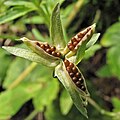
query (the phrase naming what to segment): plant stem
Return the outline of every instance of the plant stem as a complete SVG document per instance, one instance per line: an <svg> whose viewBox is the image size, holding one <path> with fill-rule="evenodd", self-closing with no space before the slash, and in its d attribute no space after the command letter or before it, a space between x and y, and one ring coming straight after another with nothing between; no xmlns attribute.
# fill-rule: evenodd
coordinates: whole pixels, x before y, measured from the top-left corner
<svg viewBox="0 0 120 120"><path fill-rule="evenodd" d="M16 87L29 73L36 67L37 63L33 62L19 75L19 76L8 88L8 89L12 89Z"/></svg>
<svg viewBox="0 0 120 120"><path fill-rule="evenodd" d="M67 21L65 25L65 28L67 28L75 17L82 6L84 4L85 0L78 0L74 6L73 10L68 17Z"/></svg>
<svg viewBox="0 0 120 120"><path fill-rule="evenodd" d="M101 113L101 114L106 115L112 117L116 115L116 113L107 111L100 107L94 100L89 97L88 100L89 103Z"/></svg>
<svg viewBox="0 0 120 120"><path fill-rule="evenodd" d="M38 111L37 110L33 110L32 113L31 112L29 116L26 116L28 117L24 119L26 120L33 120L33 118L37 115Z"/></svg>

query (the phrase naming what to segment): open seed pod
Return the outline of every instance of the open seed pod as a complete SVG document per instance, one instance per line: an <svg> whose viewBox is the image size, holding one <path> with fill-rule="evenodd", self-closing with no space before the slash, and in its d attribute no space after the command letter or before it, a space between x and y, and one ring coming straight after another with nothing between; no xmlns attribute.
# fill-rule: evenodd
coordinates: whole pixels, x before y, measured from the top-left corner
<svg viewBox="0 0 120 120"><path fill-rule="evenodd" d="M84 78L82 74L78 68L77 69L77 65L76 67L73 63L69 62L66 58L64 61L65 68L71 79L75 85L76 87L77 85L77 87L83 94L84 95L89 95L86 85Z"/></svg>
<svg viewBox="0 0 120 120"><path fill-rule="evenodd" d="M55 59L60 59L61 57L61 53L57 51L55 46L51 46L46 42L42 43L44 42L30 40L24 37L20 39L30 48L35 52L44 58L48 59L57 60Z"/></svg>
<svg viewBox="0 0 120 120"><path fill-rule="evenodd" d="M70 57L71 56L74 55L74 53L75 55L78 49L82 44L82 43L86 41L86 43L90 40L95 30L96 25L94 24L90 26L83 30L77 34L70 40L68 44L65 48L63 53L66 54L68 53Z"/></svg>
<svg viewBox="0 0 120 120"><path fill-rule="evenodd" d="M79 69L73 64L67 60L63 60L65 61L60 63L62 64L58 64L60 65L56 66L55 71L55 76L58 77L58 78L64 86L70 95L75 105L82 114L87 117L87 111L85 107L87 104L87 99L89 96L89 95L86 85L85 80Z"/></svg>

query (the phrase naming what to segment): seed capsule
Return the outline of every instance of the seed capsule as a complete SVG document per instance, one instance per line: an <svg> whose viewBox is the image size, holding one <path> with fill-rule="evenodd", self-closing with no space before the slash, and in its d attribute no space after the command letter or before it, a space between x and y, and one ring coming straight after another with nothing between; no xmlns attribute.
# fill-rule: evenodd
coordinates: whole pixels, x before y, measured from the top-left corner
<svg viewBox="0 0 120 120"><path fill-rule="evenodd" d="M84 91L86 90L84 83L84 81L81 74L78 70L76 66L72 63L65 59L64 62L66 69L68 73L72 80L78 88Z"/></svg>
<svg viewBox="0 0 120 120"><path fill-rule="evenodd" d="M86 40L90 40L91 36L92 38L93 33L95 30L95 24L94 24L92 25L78 33L77 35L72 38L68 44L68 47L70 51L74 51L79 48L76 46L80 45L82 45L78 43Z"/></svg>

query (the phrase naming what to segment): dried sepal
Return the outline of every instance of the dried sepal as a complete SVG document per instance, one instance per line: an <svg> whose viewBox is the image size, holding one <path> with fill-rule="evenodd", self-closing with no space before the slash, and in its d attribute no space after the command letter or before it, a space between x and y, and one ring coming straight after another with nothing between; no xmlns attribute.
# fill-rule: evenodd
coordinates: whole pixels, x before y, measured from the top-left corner
<svg viewBox="0 0 120 120"><path fill-rule="evenodd" d="M69 53L68 54L68 56L73 56L75 53L76 55L76 53L78 49L82 44L84 41L88 42L92 36L95 30L96 25L94 24L90 26L83 30L77 34L70 40L68 44L65 48L63 52L65 54Z"/></svg>
<svg viewBox="0 0 120 120"><path fill-rule="evenodd" d="M24 37L25 38L21 38L22 41L35 52L44 58L49 59L54 59L52 60L60 59L62 56L60 52L56 50L56 47L55 46L51 46L46 42L42 43L44 42L30 40Z"/></svg>

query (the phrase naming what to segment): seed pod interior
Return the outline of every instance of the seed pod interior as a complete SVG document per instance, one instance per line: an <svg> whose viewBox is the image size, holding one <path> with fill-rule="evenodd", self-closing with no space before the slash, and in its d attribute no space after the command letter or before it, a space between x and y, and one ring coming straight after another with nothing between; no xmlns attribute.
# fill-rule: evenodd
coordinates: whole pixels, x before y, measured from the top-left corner
<svg viewBox="0 0 120 120"><path fill-rule="evenodd" d="M78 45L82 43L80 42L84 42L83 41L90 38L94 32L95 28L95 24L91 25L93 26L90 26L77 34L77 35L72 38L68 44L68 46L66 47L68 47L70 51L76 51L74 50L78 49Z"/></svg>
<svg viewBox="0 0 120 120"><path fill-rule="evenodd" d="M70 77L74 83L79 89L83 91L87 94L88 94L88 93L84 79L83 75L82 75L78 69L74 64L70 62L66 59L64 61L65 67Z"/></svg>

